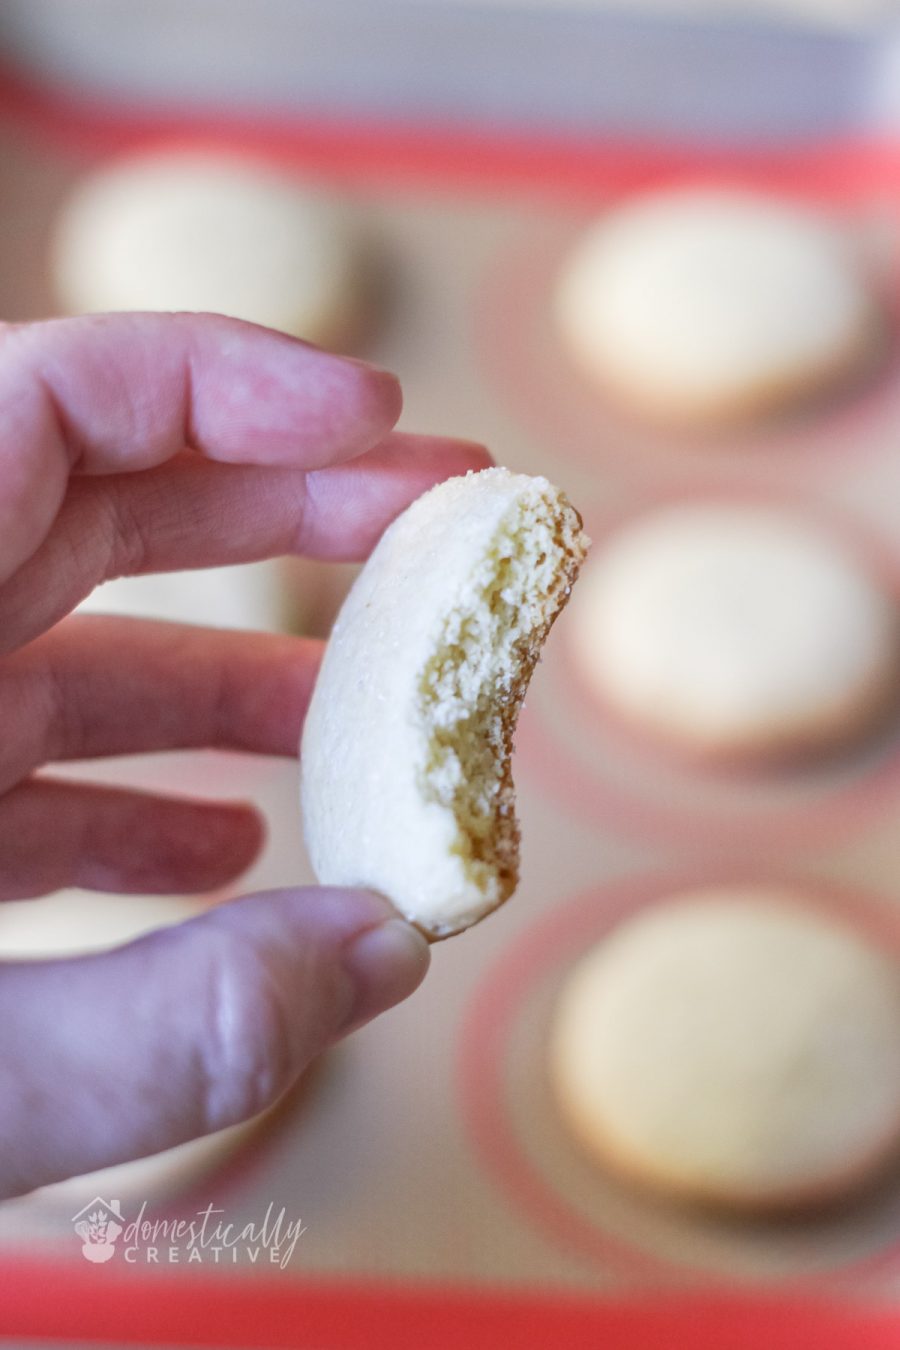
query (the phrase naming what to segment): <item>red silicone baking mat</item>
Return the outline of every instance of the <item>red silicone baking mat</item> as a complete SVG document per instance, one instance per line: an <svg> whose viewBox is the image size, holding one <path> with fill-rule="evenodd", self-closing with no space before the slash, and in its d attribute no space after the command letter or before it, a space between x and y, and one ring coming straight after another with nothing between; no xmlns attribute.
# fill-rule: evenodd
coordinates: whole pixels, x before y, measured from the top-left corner
<svg viewBox="0 0 900 1350"><path fill-rule="evenodd" d="M4 117L47 133L53 140L111 153L170 138L223 144L283 160L320 179L338 178L378 184L411 182L430 191L456 191L467 185L479 193L505 193L514 188L545 193L555 201L594 201L611 191L629 192L695 177L735 177L775 190L811 193L826 199L846 200L874 190L888 194L900 180L900 147L892 136L852 136L796 146L729 149L655 144L626 135L569 137L529 132L527 136L493 128L449 129L435 121L421 127L394 122L302 116L281 121L220 111L214 117L191 106L130 107L126 103L34 86L7 65L0 72L0 110Z"/></svg>
<svg viewBox="0 0 900 1350"><path fill-rule="evenodd" d="M17 1260L6 1265L5 1334L42 1341L58 1339L124 1346L161 1345L269 1350L432 1350L495 1350L496 1346L543 1347L562 1338L570 1350L594 1350L599 1345L631 1350L753 1350L764 1344L771 1350L889 1350L900 1344L900 1320L892 1312L824 1303L733 1300L726 1297L611 1303L499 1291L469 1291L445 1287L399 1287L303 1281L291 1289L281 1282L195 1277L192 1283L156 1276L145 1280L104 1271L103 1300L97 1301L96 1274ZM55 1299L44 1297L51 1280Z"/></svg>

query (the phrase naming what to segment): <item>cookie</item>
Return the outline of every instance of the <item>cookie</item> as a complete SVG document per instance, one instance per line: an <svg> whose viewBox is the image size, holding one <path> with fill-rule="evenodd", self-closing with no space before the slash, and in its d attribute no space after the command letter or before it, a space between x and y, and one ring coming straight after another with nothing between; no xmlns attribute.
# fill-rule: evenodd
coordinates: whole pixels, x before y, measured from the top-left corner
<svg viewBox="0 0 900 1350"><path fill-rule="evenodd" d="M790 891L749 885L681 893L627 921L579 960L558 997L550 1046L551 1080L561 1114L581 1145L602 1164L663 1195L748 1211L763 1211L834 1202L873 1177L896 1155L900 1139L900 973L895 962L843 922L807 905Z"/></svg>
<svg viewBox="0 0 900 1350"><path fill-rule="evenodd" d="M350 592L334 625L306 720L301 749L304 831L312 868L322 884L369 887L383 893L428 936L446 937L471 925L508 898L518 881L519 844L510 761L516 718L543 640L567 599L587 546L577 512L547 480L496 468L448 480L421 497L388 528Z"/></svg>
<svg viewBox="0 0 900 1350"><path fill-rule="evenodd" d="M650 419L675 425L713 425L774 412L856 378L882 351L884 320L863 263L847 234L820 212L763 194L740 189L700 188L656 192L625 203L596 222L577 244L559 276L555 299L556 318L563 342L575 363L600 387Z"/></svg>
<svg viewBox="0 0 900 1350"><path fill-rule="evenodd" d="M72 313L138 310L217 312L290 333L323 346L344 346L358 327L362 289L360 242L347 210L320 194L313 193L273 167L243 157L203 152L172 151L139 155L102 166L79 183L58 220L53 247L53 274L63 308Z"/></svg>
<svg viewBox="0 0 900 1350"><path fill-rule="evenodd" d="M586 571L573 611L570 653L581 680L625 720L692 754L729 758L785 757L834 749L873 728L887 714L897 693L898 626L895 602L860 558L827 529L776 507L746 504L685 503L660 508L619 529Z"/></svg>

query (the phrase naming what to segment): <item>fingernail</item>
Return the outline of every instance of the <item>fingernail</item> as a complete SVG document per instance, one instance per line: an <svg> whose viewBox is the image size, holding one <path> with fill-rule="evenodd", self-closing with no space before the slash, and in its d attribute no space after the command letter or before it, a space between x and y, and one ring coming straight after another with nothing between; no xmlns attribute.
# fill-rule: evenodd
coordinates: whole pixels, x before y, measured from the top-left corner
<svg viewBox="0 0 900 1350"><path fill-rule="evenodd" d="M339 1030L344 1031L373 1017L404 999L416 989L424 977L430 961L429 946L421 934L404 920L394 917L354 937L343 950L343 965L354 986L355 994L350 1013Z"/></svg>

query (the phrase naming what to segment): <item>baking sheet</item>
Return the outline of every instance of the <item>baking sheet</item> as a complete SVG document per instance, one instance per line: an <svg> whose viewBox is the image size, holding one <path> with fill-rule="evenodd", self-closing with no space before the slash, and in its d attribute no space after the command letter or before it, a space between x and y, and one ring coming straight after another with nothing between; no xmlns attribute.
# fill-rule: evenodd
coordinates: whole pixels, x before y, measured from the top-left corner
<svg viewBox="0 0 900 1350"><path fill-rule="evenodd" d="M650 0L642 4L533 0L525 4L463 0L255 0L78 0L5 0L0 17L0 45L19 69L44 83L150 106L252 110L275 121L289 115L485 128L585 136L601 135L725 144L818 140L865 130L897 130L900 114L893 84L898 45L896 0L776 0L772 3Z"/></svg>
<svg viewBox="0 0 900 1350"><path fill-rule="evenodd" d="M636 770L634 830L606 805L585 814L559 791L577 767L553 718L565 665L565 619L552 640L524 713L518 772L524 882L515 899L487 923L435 950L433 970L421 992L328 1057L307 1088L219 1169L173 1187L164 1177L121 1199L126 1220L141 1212L187 1221L211 1203L237 1225L258 1223L271 1204L302 1220L305 1229L286 1268L265 1269L242 1252L228 1266L231 1279L292 1285L322 1278L449 1281L483 1290L497 1285L523 1297L536 1288L614 1298L626 1292L722 1282L750 1289L803 1286L812 1267L823 1290L894 1304L900 1297L900 1268L892 1222L877 1228L864 1219L808 1259L755 1263L722 1254L685 1262L667 1255L652 1224L620 1238L600 1213L589 1216L590 1251L567 1223L547 1222L496 1167L472 1093L471 1055L492 1030L479 1011L508 983L508 962L587 893L600 922L612 916L621 887L649 898L675 883L687 863L740 879L751 869L845 890L896 918L900 883L892 802L863 814L840 838L821 833L771 839L746 832L703 839L659 828L648 804L655 772ZM872 539L893 565L900 458L892 416L861 417L855 400L811 413L803 427L804 446L775 448L766 440L719 457L709 449L699 478L696 453L676 444L648 450L638 432L628 453L626 427L597 436L595 457L585 447L596 431L592 413L579 403L579 435L542 418L518 392L540 366L540 344L513 341L521 313L542 315L548 295L547 240L571 238L585 217L586 177L577 201L565 189L557 201L545 176L517 195L498 192L489 175L463 192L398 181L379 186L343 183L380 248L392 286L368 355L401 373L406 393L403 426L483 438L510 467L549 473L595 521L641 509L661 487L779 495L831 513L846 527ZM10 117L0 128L0 309L9 320L35 317L53 310L43 268L49 224L71 181L100 153L95 125L80 148L70 126L59 141ZM6 1270L26 1251L39 1269L68 1271L77 1289L89 1278L100 1307L109 1284L83 1260L71 1217L98 1193L87 1180L0 1206L0 1249ZM295 764L233 759L225 774L229 795L253 794L270 819L271 845L241 889L310 881L299 838ZM792 175L795 188L864 222L891 200L891 183L877 157L861 163L837 150ZM140 784L189 779L198 792L223 783L222 763L207 755L119 763L115 773ZM540 1037L531 1027L510 1058L531 1089L541 1080ZM852 396L893 410L898 374L890 363L873 386ZM202 1269L166 1263L173 1288L216 1273L210 1256ZM128 1279L159 1278L159 1264L140 1251ZM509 258L544 258L509 287ZM611 175L594 195L594 210L626 186ZM499 1107L488 1120L520 1132L514 1115ZM550 1158L549 1181L554 1207L566 1202ZM845 772L870 783L868 764L852 762ZM686 171L678 162L665 166L669 179ZM621 749L639 766L636 746Z"/></svg>

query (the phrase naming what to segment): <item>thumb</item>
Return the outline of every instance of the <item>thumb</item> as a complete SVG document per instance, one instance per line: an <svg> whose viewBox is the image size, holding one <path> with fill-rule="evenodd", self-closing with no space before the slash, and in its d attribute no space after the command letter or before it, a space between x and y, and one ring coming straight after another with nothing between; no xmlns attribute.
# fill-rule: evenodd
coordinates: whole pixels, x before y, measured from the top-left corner
<svg viewBox="0 0 900 1350"><path fill-rule="evenodd" d="M8 1142L0 1162L0 1197L19 1194L49 1182L155 1152L245 1119L272 1104L296 1079L313 1057L335 1040L411 994L423 978L429 963L428 944L381 897L362 891L307 889L266 892L222 905L177 927L154 932L114 951L76 958L0 964L0 1136Z"/></svg>

